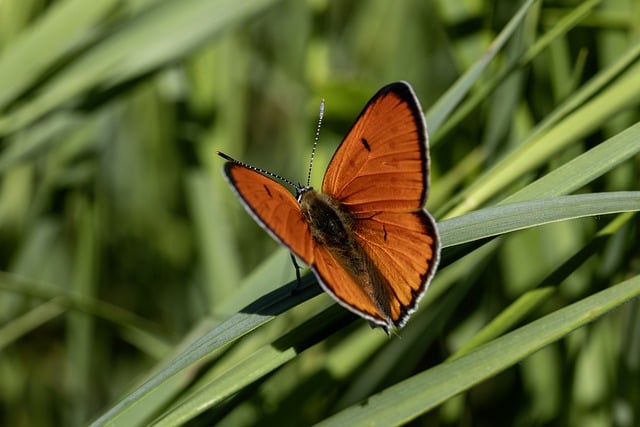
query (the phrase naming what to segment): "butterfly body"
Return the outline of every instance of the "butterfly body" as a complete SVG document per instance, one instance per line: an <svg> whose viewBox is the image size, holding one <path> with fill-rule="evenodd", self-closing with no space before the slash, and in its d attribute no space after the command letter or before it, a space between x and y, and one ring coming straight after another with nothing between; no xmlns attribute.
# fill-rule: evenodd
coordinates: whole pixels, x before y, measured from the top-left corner
<svg viewBox="0 0 640 427"><path fill-rule="evenodd" d="M353 227L355 219L346 209L328 195L309 188L301 190L298 198L303 216L316 243L330 253L340 267L349 273L354 282L369 296L387 322L391 320L390 308L387 302L389 285L387 281L381 274L371 259L354 236Z"/></svg>
<svg viewBox="0 0 640 427"><path fill-rule="evenodd" d="M336 151L324 176L321 191L296 185L296 199L286 188L265 175L264 171L246 165L220 153L226 159L225 176L249 213L275 239L287 247L311 268L323 288L343 306L387 331L403 326L425 292L435 272L439 258L440 246L436 223L423 207L428 193L429 179L428 140L423 115L414 93L406 82L397 82L383 87L368 103Z"/></svg>

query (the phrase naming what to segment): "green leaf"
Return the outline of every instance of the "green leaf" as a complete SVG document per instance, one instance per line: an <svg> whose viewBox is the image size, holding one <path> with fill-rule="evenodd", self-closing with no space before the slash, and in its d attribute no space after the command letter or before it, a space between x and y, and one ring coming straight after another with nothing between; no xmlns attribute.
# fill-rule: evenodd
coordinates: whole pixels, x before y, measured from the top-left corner
<svg viewBox="0 0 640 427"><path fill-rule="evenodd" d="M534 200L523 202L500 205L478 210L471 213L439 222L439 229L443 239L443 247L452 246L530 227L565 220L583 217L640 210L640 192L611 192L607 193L586 194Z"/></svg>
<svg viewBox="0 0 640 427"><path fill-rule="evenodd" d="M532 322L489 343L459 358L436 366L386 389L362 402L320 422L318 426L342 426L397 425L405 423L435 407L450 398L515 364L526 357L575 330L597 319L604 314L640 295L640 275L630 279Z"/></svg>

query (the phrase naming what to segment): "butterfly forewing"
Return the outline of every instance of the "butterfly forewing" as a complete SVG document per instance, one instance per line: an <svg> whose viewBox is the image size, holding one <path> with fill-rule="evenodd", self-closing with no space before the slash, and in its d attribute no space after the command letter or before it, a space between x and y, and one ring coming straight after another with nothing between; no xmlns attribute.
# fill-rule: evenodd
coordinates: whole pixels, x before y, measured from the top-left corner
<svg viewBox="0 0 640 427"><path fill-rule="evenodd" d="M260 173L236 163L227 162L224 169L226 177L242 201L245 208L260 225L274 238L286 246L295 254L306 263L310 265L313 263L313 250L314 242L307 223L302 216L299 204L290 192L283 186Z"/></svg>
<svg viewBox="0 0 640 427"><path fill-rule="evenodd" d="M383 211L409 211L421 208L425 201L428 184L428 158L426 146L426 128L420 108L411 88L403 82L388 85L379 91L369 102L333 156L323 180L322 191L347 207L354 215Z"/></svg>

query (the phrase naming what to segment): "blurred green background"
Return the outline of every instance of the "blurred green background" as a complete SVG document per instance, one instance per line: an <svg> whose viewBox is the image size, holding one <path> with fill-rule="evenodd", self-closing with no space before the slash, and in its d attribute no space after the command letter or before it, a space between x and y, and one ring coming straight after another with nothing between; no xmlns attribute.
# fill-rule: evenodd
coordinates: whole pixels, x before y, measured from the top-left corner
<svg viewBox="0 0 640 427"><path fill-rule="evenodd" d="M223 180L217 151L304 183L321 98L327 101L312 181L317 187L332 153L367 100L384 84L402 79L411 83L426 113L432 148L431 192L427 207L439 221L507 201L523 201L569 194L631 192L639 189L640 14L640 3L633 0L516 2L507 0L357 1L325 0L135 0L0 0L0 426L85 426L127 395L138 405L119 419L121 425L144 425L157 418L167 425L308 425L355 405L365 411L368 397L443 362L450 357L639 275L640 269L639 222L633 214L603 215L533 227L546 205L523 215L532 225L490 241L489 225L476 225L482 236L445 242L442 267L427 297L406 328L389 338L334 304L327 294L293 301L294 308L239 332L239 310L295 278L287 253L251 220ZM414 409L404 409L402 393L386 393L395 411L404 411L393 423L413 421L414 425L523 425L630 426L640 424L640 313L638 299L615 300L621 308L571 333L571 326L530 357L505 360L498 374ZM230 338L151 393L130 394L148 376L168 373L177 354L194 354L189 344L222 325L235 325ZM544 181L527 194L527 185L558 170L567 171L578 157L586 159L568 178ZM278 361L258 375L250 360ZM213 383L223 391L218 395L206 388Z"/></svg>

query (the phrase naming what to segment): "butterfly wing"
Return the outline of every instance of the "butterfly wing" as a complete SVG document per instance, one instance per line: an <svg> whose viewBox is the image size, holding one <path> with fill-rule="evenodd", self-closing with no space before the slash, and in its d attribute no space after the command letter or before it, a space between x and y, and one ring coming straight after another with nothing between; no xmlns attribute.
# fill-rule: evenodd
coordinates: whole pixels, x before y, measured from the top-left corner
<svg viewBox="0 0 640 427"><path fill-rule="evenodd" d="M380 311L364 291L338 262L331 256L329 252L318 246L314 252L314 262L311 267L323 289L332 296L343 306L349 310L369 320L386 328L388 322L382 316Z"/></svg>
<svg viewBox="0 0 640 427"><path fill-rule="evenodd" d="M346 207L354 215L385 211L403 212L421 209L425 202L428 189L429 164L426 127L421 109L411 87L403 81L385 86L369 101L351 129L336 151L326 171L321 190Z"/></svg>
<svg viewBox="0 0 640 427"><path fill-rule="evenodd" d="M262 174L237 163L227 162L224 167L224 175L242 201L247 212L275 239L287 247L297 256L310 266L313 262L314 242L307 223L304 219L298 203L289 191L283 186Z"/></svg>
<svg viewBox="0 0 640 427"><path fill-rule="evenodd" d="M367 255L364 267L371 272L368 290L364 289L348 271L362 270L340 264L330 252L315 241L298 203L285 188L267 177L238 163L230 162L225 165L225 175L249 212L261 226L311 267L324 288L345 307L385 329L403 326L427 287L436 269L440 249L436 223L422 207L427 197L429 165L426 128L418 101L408 83L401 82L385 86L370 100L332 158L323 182L322 191L338 203L352 218L351 230L353 238Z"/></svg>
<svg viewBox="0 0 640 427"><path fill-rule="evenodd" d="M411 88L407 83L399 82L384 87L370 100L332 158L323 181L322 190L345 208L354 217L353 230L354 236L391 289L381 289L378 293L380 298L390 295L391 301L386 301L389 312L376 314L379 319L390 318L394 327L402 327L425 291L435 271L439 257L440 245L435 221L422 207L426 200L429 183L429 164L426 127L421 109ZM345 288L352 285L333 281L328 283L336 296L347 295L347 305L352 303Z"/></svg>
<svg viewBox="0 0 640 427"><path fill-rule="evenodd" d="M383 294L391 294L392 298L388 301L390 317L394 326L398 328L403 326L425 292L436 270L439 259L440 245L435 220L423 210L410 213L380 212L369 219L359 219L354 225L354 235L392 290L385 290Z"/></svg>

